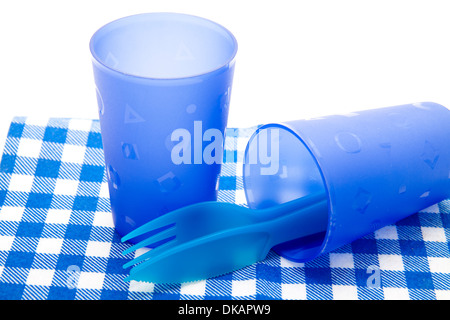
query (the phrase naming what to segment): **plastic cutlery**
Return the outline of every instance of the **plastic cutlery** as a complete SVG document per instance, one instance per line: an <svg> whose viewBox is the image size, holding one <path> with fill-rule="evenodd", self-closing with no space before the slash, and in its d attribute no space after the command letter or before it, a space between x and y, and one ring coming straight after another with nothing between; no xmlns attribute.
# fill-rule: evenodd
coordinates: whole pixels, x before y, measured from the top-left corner
<svg viewBox="0 0 450 320"><path fill-rule="evenodd" d="M306 196L290 202L265 209L253 210L233 204L217 202L206 202L193 205L176 210L158 218L144 225L122 238L125 241L159 229L161 231L124 251L125 255L143 247L166 240L167 242L147 252L125 264L124 268L137 264L130 270L130 274L125 280L133 280L160 283L178 283L199 280L221 275L250 265L264 259L271 248L278 244L325 231L328 220L327 212L328 208L327 199L324 193Z"/></svg>

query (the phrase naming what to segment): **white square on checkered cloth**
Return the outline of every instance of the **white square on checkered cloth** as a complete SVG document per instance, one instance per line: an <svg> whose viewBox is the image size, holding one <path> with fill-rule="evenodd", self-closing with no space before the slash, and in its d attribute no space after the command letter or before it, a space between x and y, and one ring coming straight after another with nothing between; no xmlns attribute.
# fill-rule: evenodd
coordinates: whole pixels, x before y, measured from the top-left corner
<svg viewBox="0 0 450 320"><path fill-rule="evenodd" d="M354 268L353 254L349 253L330 253L330 267L333 268Z"/></svg>
<svg viewBox="0 0 450 320"><path fill-rule="evenodd" d="M374 235L376 239L385 239L398 240L398 237L397 230L396 226L389 225L379 229L374 232Z"/></svg>
<svg viewBox="0 0 450 320"><path fill-rule="evenodd" d="M105 274L104 273L94 272L84 272L82 271L79 276L77 284L77 289L102 289L105 276Z"/></svg>
<svg viewBox="0 0 450 320"><path fill-rule="evenodd" d="M28 285L49 286L52 284L52 280L55 272L54 270L46 269L30 269L27 279L26 284Z"/></svg>
<svg viewBox="0 0 450 320"><path fill-rule="evenodd" d="M428 257L428 261L430 269L431 272L436 273L443 273L450 274L450 259L441 257Z"/></svg>
<svg viewBox="0 0 450 320"><path fill-rule="evenodd" d="M61 250L63 239L55 238L41 238L36 249L37 254L38 253L53 254L59 254Z"/></svg>
<svg viewBox="0 0 450 320"><path fill-rule="evenodd" d="M47 213L45 222L47 223L68 224L71 214L71 210L65 209L49 209Z"/></svg>
<svg viewBox="0 0 450 320"><path fill-rule="evenodd" d="M450 300L450 291L448 290L437 290L435 291L436 295L436 299L439 300Z"/></svg>
<svg viewBox="0 0 450 320"><path fill-rule="evenodd" d="M306 295L306 285L302 283L282 283L281 287L282 293L282 299L287 300L304 300L307 298Z"/></svg>
<svg viewBox="0 0 450 320"><path fill-rule="evenodd" d="M421 210L421 212L438 213L439 215L440 211L438 204L435 204L423 210ZM449 173L449 180L450 178L450 171Z"/></svg>
<svg viewBox="0 0 450 320"><path fill-rule="evenodd" d="M138 281L136 281L132 280L131 282L130 280L129 291L132 292L149 292L147 293L153 292L155 284L153 283Z"/></svg>
<svg viewBox="0 0 450 320"><path fill-rule="evenodd" d="M422 235L424 241L446 242L447 242L445 231L443 228L431 227L421 227Z"/></svg>
<svg viewBox="0 0 450 320"><path fill-rule="evenodd" d="M235 193L235 203L241 205L246 205L247 203L246 197L245 195L245 191L243 190L236 190Z"/></svg>
<svg viewBox="0 0 450 320"><path fill-rule="evenodd" d="M38 158L40 153L42 142L43 141L35 139L21 138L20 143L17 151L17 155L23 157Z"/></svg>
<svg viewBox="0 0 450 320"><path fill-rule="evenodd" d="M407 288L398 288L386 287L388 288L383 288L384 295L384 299L387 300L409 300L409 292Z"/></svg>
<svg viewBox="0 0 450 320"><path fill-rule="evenodd" d="M88 241L86 250L85 254L86 256L103 257L107 258L109 255L111 248L111 244L110 242L96 241Z"/></svg>
<svg viewBox="0 0 450 320"><path fill-rule="evenodd" d="M336 300L357 300L358 298L357 287L356 287L352 285L332 285L333 299Z"/></svg>
<svg viewBox="0 0 450 320"><path fill-rule="evenodd" d="M66 162L70 162L74 163L83 164L86 148L85 146L75 145L65 144L64 146L63 153L61 159L61 161Z"/></svg>
<svg viewBox="0 0 450 320"><path fill-rule="evenodd" d="M11 249L13 241L14 241L14 236L0 235L0 251L8 251Z"/></svg>
<svg viewBox="0 0 450 320"><path fill-rule="evenodd" d="M26 192L30 192L31 190L34 179L34 176L23 174L13 174L12 173L11 178L9 185L9 190L14 191Z"/></svg>
<svg viewBox="0 0 450 320"><path fill-rule="evenodd" d="M6 221L15 221L17 222L21 220L23 215L24 209L24 207L20 206L2 206L0 210L0 219Z"/></svg>
<svg viewBox="0 0 450 320"><path fill-rule="evenodd" d="M109 198L109 190L108 183L106 182L102 182L101 185L99 193L99 197L108 198Z"/></svg>
<svg viewBox="0 0 450 320"><path fill-rule="evenodd" d="M388 254L380 254L378 257L381 271L382 270L387 270L404 271L404 268L403 261L402 257L398 255Z"/></svg>
<svg viewBox="0 0 450 320"><path fill-rule="evenodd" d="M304 267L304 263L296 262L285 259L287 258L281 257L280 258L280 267L283 268L297 268Z"/></svg>
<svg viewBox="0 0 450 320"><path fill-rule="evenodd" d="M180 289L180 294L198 296L203 296L205 295L206 285L206 280L202 280L198 281L185 283L182 283Z"/></svg>
<svg viewBox="0 0 450 320"><path fill-rule="evenodd" d="M79 181L70 179L56 179L56 182L54 190L54 194L65 195L73 195L73 196L77 194L78 184L79 186Z"/></svg>
<svg viewBox="0 0 450 320"><path fill-rule="evenodd" d="M95 214L94 219L92 224L93 226L104 227L114 228L114 225L111 213L109 212L96 211Z"/></svg>
<svg viewBox="0 0 450 320"><path fill-rule="evenodd" d="M249 279L247 280L236 280L232 281L232 296L237 297L243 297L252 296L256 295L256 279Z"/></svg>

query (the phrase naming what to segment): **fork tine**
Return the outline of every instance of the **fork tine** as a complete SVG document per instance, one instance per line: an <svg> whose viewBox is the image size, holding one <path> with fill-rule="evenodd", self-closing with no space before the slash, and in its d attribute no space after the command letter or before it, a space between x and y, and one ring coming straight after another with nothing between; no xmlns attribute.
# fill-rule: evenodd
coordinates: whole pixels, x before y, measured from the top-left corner
<svg viewBox="0 0 450 320"><path fill-rule="evenodd" d="M125 269L138 263L151 258L153 257L162 251L164 251L170 248L175 246L176 243L175 238L163 244L162 245L150 250L150 251L146 252L130 261L124 264L123 267Z"/></svg>
<svg viewBox="0 0 450 320"><path fill-rule="evenodd" d="M126 255L141 248L155 244L158 242L168 239L176 235L175 232L175 226L173 226L159 233L153 235L147 238L128 248L121 253L124 255Z"/></svg>
<svg viewBox="0 0 450 320"><path fill-rule="evenodd" d="M132 231L120 239L123 243L124 242L131 239L152 231L165 227L167 227L175 223L173 216L173 214L169 213L160 216L148 222Z"/></svg>

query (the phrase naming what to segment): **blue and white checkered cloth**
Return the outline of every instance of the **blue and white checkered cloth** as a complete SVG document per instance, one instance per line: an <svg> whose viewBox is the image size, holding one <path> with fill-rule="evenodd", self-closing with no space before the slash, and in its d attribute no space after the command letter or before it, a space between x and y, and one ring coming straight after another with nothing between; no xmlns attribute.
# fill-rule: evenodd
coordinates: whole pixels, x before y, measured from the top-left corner
<svg viewBox="0 0 450 320"><path fill-rule="evenodd" d="M120 253L130 245L121 242L113 227L107 188L99 123L95 120L33 118L15 117L11 124L5 144L0 167L0 299L88 299L92 300L105 299L303 299L450 299L450 201L447 200L382 229L307 263L292 263L271 251L266 260L220 277L197 282L174 285L163 285L141 282L123 282L128 273L121 266L131 259ZM219 188L219 200L245 205L242 180L242 153L254 128L244 129L227 128L226 142L227 162L223 166Z"/></svg>

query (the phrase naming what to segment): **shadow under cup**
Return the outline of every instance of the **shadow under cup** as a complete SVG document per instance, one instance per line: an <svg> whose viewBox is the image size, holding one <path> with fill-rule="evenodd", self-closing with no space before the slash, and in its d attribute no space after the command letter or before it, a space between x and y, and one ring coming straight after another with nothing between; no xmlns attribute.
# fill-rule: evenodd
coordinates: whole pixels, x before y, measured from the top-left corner
<svg viewBox="0 0 450 320"><path fill-rule="evenodd" d="M190 15L171 13L148 13L126 17L112 22L99 29L93 36L90 43L92 56L107 177L114 225L121 237L139 226L163 214L184 206L203 201L213 201L217 199L217 187L223 150L224 134L227 122L237 45L235 38L229 31L214 22Z"/></svg>

